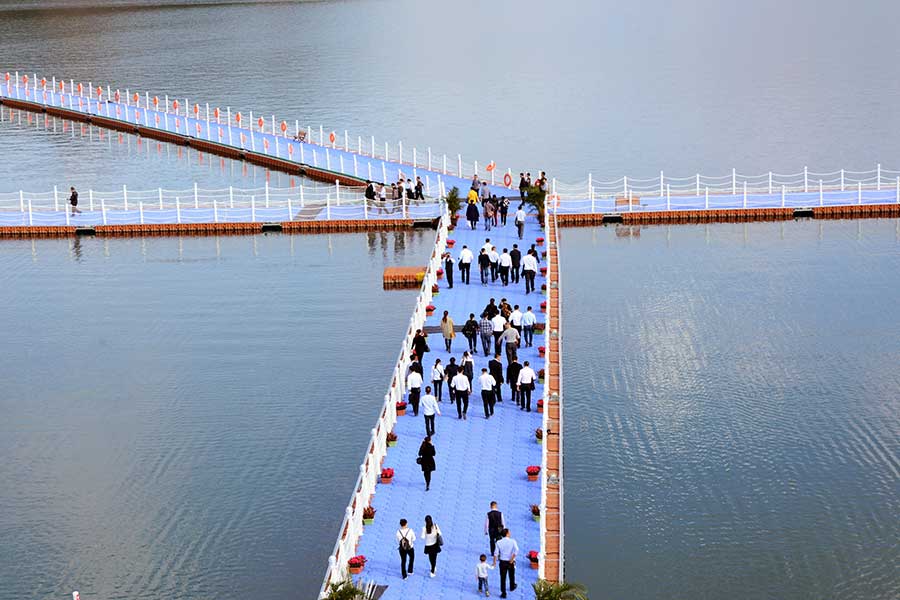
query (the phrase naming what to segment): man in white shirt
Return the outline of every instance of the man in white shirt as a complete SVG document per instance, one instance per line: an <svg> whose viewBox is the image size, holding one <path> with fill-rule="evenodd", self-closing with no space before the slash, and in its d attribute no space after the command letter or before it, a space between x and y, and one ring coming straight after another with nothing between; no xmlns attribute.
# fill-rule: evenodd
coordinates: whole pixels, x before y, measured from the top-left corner
<svg viewBox="0 0 900 600"><path fill-rule="evenodd" d="M500 338L506 326L506 320L502 315L498 313L491 320L493 328L492 332L494 340L494 354L500 354Z"/></svg>
<svg viewBox="0 0 900 600"><path fill-rule="evenodd" d="M411 574L413 573L415 553L414 550L414 544L416 537L414 530L408 527L408 523L406 519L399 519L400 527L395 536L397 540L399 552L401 560L401 572L403 580L407 578L407 573ZM407 557L408 559L408 568L407 565Z"/></svg>
<svg viewBox="0 0 900 600"><path fill-rule="evenodd" d="M505 247L499 257L499 272L501 281L503 286L507 286L509 282L510 269L512 265L512 259L507 248Z"/></svg>
<svg viewBox="0 0 900 600"><path fill-rule="evenodd" d="M515 224L517 228L518 239L523 239L524 230L524 226L526 218L526 215L522 205L520 205L515 214L514 219Z"/></svg>
<svg viewBox="0 0 900 600"><path fill-rule="evenodd" d="M518 305L514 305L514 310L510 315L509 320L512 325L521 336L522 332L522 326L521 322L523 314L520 310ZM521 342L518 346L521 347Z"/></svg>
<svg viewBox="0 0 900 600"><path fill-rule="evenodd" d="M537 260L533 253L533 251L529 250L522 260L522 274L525 280L526 295L532 291L534 291L535 287L534 283L537 270Z"/></svg>
<svg viewBox="0 0 900 600"><path fill-rule="evenodd" d="M482 372L478 379L484 408L485 419L489 419L493 415L496 396L495 391L496 381L493 376L489 373L487 368L482 368Z"/></svg>
<svg viewBox="0 0 900 600"><path fill-rule="evenodd" d="M500 598L506 598L506 580L508 575L509 581L509 591L512 592L517 588L515 581L515 561L519 548L516 541L510 537L510 533L508 529L504 529L501 533L502 537L496 544L496 550L494 556L494 565L499 559L500 567L500 581L501 593Z"/></svg>
<svg viewBox="0 0 900 600"><path fill-rule="evenodd" d="M471 264L474 259L474 256L471 250L464 244L459 256L459 264L461 281L468 285L469 284L470 270Z"/></svg>
<svg viewBox="0 0 900 600"><path fill-rule="evenodd" d="M483 249L488 254L493 246L493 245L490 240L490 238L485 238L485 243L482 247L482 251Z"/></svg>
<svg viewBox="0 0 900 600"><path fill-rule="evenodd" d="M519 373L517 383L517 387L520 393L520 398L522 403L521 408L527 408L527 412L531 412L531 393L535 387L535 381L536 375L534 371L530 366L529 361L525 361L523 367Z"/></svg>
<svg viewBox="0 0 900 600"><path fill-rule="evenodd" d="M464 372L460 371L452 380L453 386L455 389L456 402L458 415L458 419L467 420L467 413L469 401L469 394L471 390L471 386L468 378Z"/></svg>
<svg viewBox="0 0 900 600"><path fill-rule="evenodd" d="M426 386L425 391L425 395L421 398L421 403L425 422L426 436L433 436L435 433L435 414L440 415L441 414L439 406L430 386Z"/></svg>
<svg viewBox="0 0 900 600"><path fill-rule="evenodd" d="M494 282L499 278L499 254L497 251L495 246L492 246L488 254L490 262L491 274L491 281Z"/></svg>
<svg viewBox="0 0 900 600"><path fill-rule="evenodd" d="M418 416L421 388L423 381L422 375L416 370L411 370L407 377L408 399L413 408L414 415Z"/></svg>
<svg viewBox="0 0 900 600"><path fill-rule="evenodd" d="M534 327L536 323L536 316L533 312L531 306L527 306L527 312L523 314L521 318L521 323L523 331L526 347L531 347L533 344Z"/></svg>

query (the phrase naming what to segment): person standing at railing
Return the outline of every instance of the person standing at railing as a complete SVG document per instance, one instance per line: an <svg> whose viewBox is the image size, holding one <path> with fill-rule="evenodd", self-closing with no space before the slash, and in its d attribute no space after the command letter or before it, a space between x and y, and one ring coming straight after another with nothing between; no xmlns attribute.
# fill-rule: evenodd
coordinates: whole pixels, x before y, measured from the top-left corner
<svg viewBox="0 0 900 600"><path fill-rule="evenodd" d="M441 363L441 359L437 358L431 372L431 380L434 387L434 392L437 402L441 402L442 396L443 382L445 378L445 371Z"/></svg>
<svg viewBox="0 0 900 600"><path fill-rule="evenodd" d="M82 211L77 208L78 200L78 193L75 188L76 187L71 187L70 190L69 204L71 205L71 214L73 215L82 213Z"/></svg>
<svg viewBox="0 0 900 600"><path fill-rule="evenodd" d="M462 332L468 343L468 347L471 354L477 354L477 342L478 322L475 318L474 313L470 313L469 318L463 326L462 328Z"/></svg>
<svg viewBox="0 0 900 600"><path fill-rule="evenodd" d="M400 519L399 523L400 527L395 536L398 543L398 549L401 561L401 570L402 578L406 579L408 575L413 573L415 555L414 544L416 537L415 532L410 528L406 519Z"/></svg>
<svg viewBox="0 0 900 600"><path fill-rule="evenodd" d="M448 289L453 289L453 280L454 262L449 252L445 252L443 256L444 262L444 272L446 280L448 285Z"/></svg>
<svg viewBox="0 0 900 600"><path fill-rule="evenodd" d="M426 492L430 489L431 476L432 472L436 470L435 458L436 454L435 448L431 441L430 435L425 437L419 449L416 462L421 466L426 484ZM426 546L428 545L426 540Z"/></svg>
<svg viewBox="0 0 900 600"><path fill-rule="evenodd" d="M481 374L478 378L483 404L485 419L489 419L494 414L495 396L495 390L496 382L493 376L489 373L487 368L482 368Z"/></svg>
<svg viewBox="0 0 900 600"><path fill-rule="evenodd" d="M432 436L435 434L435 416L441 414L436 398L432 393L431 386L426 386L425 394L422 398L422 408L425 422L426 436Z"/></svg>
<svg viewBox="0 0 900 600"><path fill-rule="evenodd" d="M471 250L464 244L459 256L459 262L461 278L461 281L467 285L470 283L470 272L471 264L474 260L474 256Z"/></svg>
<svg viewBox="0 0 900 600"><path fill-rule="evenodd" d="M452 351L452 341L455 337L455 325L452 319L449 315L449 311L445 310L441 321L441 329L445 344L445 348L448 353Z"/></svg>
<svg viewBox="0 0 900 600"><path fill-rule="evenodd" d="M412 371L408 374L406 383L408 391L408 395L409 403L412 404L414 416L418 416L419 409L421 388L423 381L422 375L416 371Z"/></svg>
<svg viewBox="0 0 900 600"><path fill-rule="evenodd" d="M535 379L536 375L534 371L530 366L529 361L525 361L523 367L519 373L517 381L517 386L520 393L520 398L519 403L520 409L525 409L531 413L531 394L535 387Z"/></svg>

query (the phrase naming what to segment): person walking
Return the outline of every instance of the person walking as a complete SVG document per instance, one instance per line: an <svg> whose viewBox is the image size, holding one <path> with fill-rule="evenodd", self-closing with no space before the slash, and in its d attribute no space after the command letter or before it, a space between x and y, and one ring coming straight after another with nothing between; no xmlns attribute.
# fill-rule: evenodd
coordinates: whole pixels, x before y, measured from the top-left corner
<svg viewBox="0 0 900 600"><path fill-rule="evenodd" d="M501 385L504 381L503 376L503 368L500 354L496 354L493 359L489 361L488 366L489 371L496 383L494 390L496 402L502 402L502 389Z"/></svg>
<svg viewBox="0 0 900 600"><path fill-rule="evenodd" d="M470 230L474 230L477 229L477 225L479 218L479 210L476 202L473 202L471 198L474 192L470 191L469 196L469 201L466 210L466 217L470 226ZM477 200L477 192L475 195Z"/></svg>
<svg viewBox="0 0 900 600"><path fill-rule="evenodd" d="M534 283L537 270L537 260L530 249L522 260L522 275L525 280L525 293L528 294L535 289L535 283Z"/></svg>
<svg viewBox="0 0 900 600"><path fill-rule="evenodd" d="M484 554L480 554L479 561L476 565L476 578L478 582L478 592L481 593L483 588L485 597L489 597L490 595L488 579L488 571L496 568L491 564L487 564L487 556Z"/></svg>
<svg viewBox="0 0 900 600"><path fill-rule="evenodd" d="M414 545L416 538L415 532L409 527L406 518L401 518L399 522L400 527L395 535L397 540L401 563L401 570L402 578L406 579L409 574L413 574L415 556Z"/></svg>
<svg viewBox="0 0 900 600"><path fill-rule="evenodd" d="M519 184L520 198L522 203L524 203L526 196L528 185L526 181L524 173L520 173L520 180Z"/></svg>
<svg viewBox="0 0 900 600"><path fill-rule="evenodd" d="M475 318L474 313L470 313L469 318L463 326L462 332L468 343L469 351L473 354L477 354L477 344L478 322Z"/></svg>
<svg viewBox="0 0 900 600"><path fill-rule="evenodd" d="M514 222L516 226L517 230L518 239L522 240L524 236L524 227L526 219L526 214L524 210L524 203L518 207L518 208L514 216Z"/></svg>
<svg viewBox="0 0 900 600"><path fill-rule="evenodd" d="M459 367L456 363L455 357L450 357L449 363L445 369L446 380L448 383L448 399L451 404L455 403L456 395L453 380L460 371Z"/></svg>
<svg viewBox="0 0 900 600"><path fill-rule="evenodd" d="M470 268L474 258L472 251L464 244L459 256L460 276L462 282L468 285L470 282Z"/></svg>
<svg viewBox="0 0 900 600"><path fill-rule="evenodd" d="M507 323L505 318L501 314L497 313L491 320L492 326L493 328L492 333L494 340L494 354L499 354L501 346L500 338L504 331Z"/></svg>
<svg viewBox="0 0 900 600"><path fill-rule="evenodd" d="M474 360L468 352L469 351L465 351L462 356L461 361L461 369L468 379L471 387L474 377Z"/></svg>
<svg viewBox="0 0 900 600"><path fill-rule="evenodd" d="M531 347L533 343L534 328L536 323L537 318L530 305L528 306L526 312L522 315L521 320L522 330L523 328L524 341L527 347Z"/></svg>
<svg viewBox="0 0 900 600"><path fill-rule="evenodd" d="M493 556L495 566L499 559L500 586L501 592L500 598L506 598L506 580L509 579L509 591L513 592L517 587L515 580L516 557L519 551L518 544L512 537L508 528L504 528L501 533L501 538L496 544L496 550Z"/></svg>
<svg viewBox="0 0 900 600"><path fill-rule="evenodd" d="M509 320L512 325L520 335L520 342L519 347L521 347L521 341L522 327L521 322L523 314L519 309L519 305L515 305L513 310L510 315Z"/></svg>
<svg viewBox="0 0 900 600"><path fill-rule="evenodd" d="M460 371L453 378L452 383L455 393L455 397L458 415L458 419L466 420L469 401L469 394L471 390L471 386L470 381L464 372Z"/></svg>
<svg viewBox="0 0 900 600"><path fill-rule="evenodd" d="M483 404L485 419L489 419L494 414L495 393L495 389L496 382L493 377L489 374L487 368L483 368L479 379L479 383Z"/></svg>
<svg viewBox="0 0 900 600"><path fill-rule="evenodd" d="M70 190L69 204L71 205L71 214L73 215L82 213L82 211L77 208L78 200L78 193L75 188L76 187L71 187Z"/></svg>
<svg viewBox="0 0 900 600"><path fill-rule="evenodd" d="M479 323L479 330L481 338L484 355L490 356L491 340L493 333L493 325L486 312L484 312Z"/></svg>
<svg viewBox="0 0 900 600"><path fill-rule="evenodd" d="M490 544L490 552L492 557L496 551L496 542L502 538L502 532L506 527L505 519L502 513L498 508L498 504L495 500L490 503L490 509L486 516L484 528L485 535L489 536Z"/></svg>
<svg viewBox="0 0 900 600"><path fill-rule="evenodd" d="M499 254L496 249L493 245L488 253L490 263L491 277L491 281L494 282L499 278Z"/></svg>
<svg viewBox="0 0 900 600"><path fill-rule="evenodd" d="M535 372L530 366L529 361L525 361L517 379L517 386L520 393L520 409L525 409L531 413L531 394L535 387Z"/></svg>
<svg viewBox="0 0 900 600"><path fill-rule="evenodd" d="M483 286L486 286L488 282L488 275L491 264L489 254L483 249L479 253L478 261L480 272L481 282Z"/></svg>
<svg viewBox="0 0 900 600"><path fill-rule="evenodd" d="M496 304L494 298L490 298L489 303L485 307L482 312L482 313L487 315L488 319L491 319L500 312L500 308Z"/></svg>
<svg viewBox="0 0 900 600"><path fill-rule="evenodd" d="M436 453L434 445L432 444L430 435L427 435L420 446L416 462L420 465L423 473L426 485L425 490L429 492L432 472L436 470L435 457Z"/></svg>
<svg viewBox="0 0 900 600"><path fill-rule="evenodd" d="M506 327L501 335L500 342L504 344L508 363L510 363L517 358L517 350L520 337L517 331L511 324L507 323Z"/></svg>
<svg viewBox="0 0 900 600"><path fill-rule="evenodd" d="M446 280L448 285L448 289L453 289L453 280L454 262L449 252L444 253L444 268Z"/></svg>
<svg viewBox="0 0 900 600"><path fill-rule="evenodd" d="M451 352L452 342L456 335L455 332L455 325L452 319L449 315L449 311L444 310L441 325L441 329L445 344L445 348L448 353Z"/></svg>
<svg viewBox="0 0 900 600"><path fill-rule="evenodd" d="M421 388L423 382L423 378L421 373L412 369L407 376L407 380L406 383L408 391L408 399L413 408L414 416L418 416Z"/></svg>
<svg viewBox="0 0 900 600"><path fill-rule="evenodd" d="M443 382L445 378L445 371L441 363L441 359L437 358L431 372L431 380L437 402L442 402L442 396Z"/></svg>
<svg viewBox="0 0 900 600"><path fill-rule="evenodd" d="M504 248L502 253L499 257L499 274L503 286L508 286L510 277L510 272L512 264L512 260L507 248Z"/></svg>
<svg viewBox="0 0 900 600"><path fill-rule="evenodd" d="M491 229L493 221L493 206L489 201L485 201L483 205L484 230L489 232Z"/></svg>
<svg viewBox="0 0 900 600"><path fill-rule="evenodd" d="M435 435L435 417L441 413L437 400L433 394L431 386L426 386L424 395L421 400L421 404L425 422L426 435L431 436Z"/></svg>
<svg viewBox="0 0 900 600"><path fill-rule="evenodd" d="M510 252L511 264L511 281L516 284L519 283L521 262L522 255L517 244L513 244L513 248Z"/></svg>
<svg viewBox="0 0 900 600"><path fill-rule="evenodd" d="M424 525L421 536L425 545L424 552L428 556L431 568L430 573L430 577L436 577L436 572L437 554L441 553L441 547L443 544L443 539L439 526L433 522L431 515L426 515Z"/></svg>
<svg viewBox="0 0 900 600"><path fill-rule="evenodd" d="M427 333L421 329L417 329L412 342L412 349L420 363L424 362L425 354L430 350L427 341Z"/></svg>
<svg viewBox="0 0 900 600"><path fill-rule="evenodd" d="M521 394L519 393L517 383L519 374L523 366L515 359L507 365L506 379L511 389L511 401L516 403L519 407L521 400Z"/></svg>
<svg viewBox="0 0 900 600"><path fill-rule="evenodd" d="M510 201L507 197L503 196L500 200L499 205L499 210L501 222L501 226L506 226L509 207L510 205Z"/></svg>
<svg viewBox="0 0 900 600"><path fill-rule="evenodd" d="M422 181L421 182L421 177L417 176L415 184L415 200L424 200L424 185Z"/></svg>

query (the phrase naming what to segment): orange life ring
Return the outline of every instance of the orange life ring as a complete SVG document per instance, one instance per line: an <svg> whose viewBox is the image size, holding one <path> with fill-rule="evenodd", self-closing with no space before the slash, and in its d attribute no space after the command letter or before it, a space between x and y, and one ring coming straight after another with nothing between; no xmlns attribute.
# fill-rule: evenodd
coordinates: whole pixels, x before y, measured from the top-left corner
<svg viewBox="0 0 900 600"><path fill-rule="evenodd" d="M9 72L6 72L5 76L5 80L9 82L11 77Z"/></svg>
<svg viewBox="0 0 900 600"><path fill-rule="evenodd" d="M77 86L77 90L79 94L82 94L83 92L83 84L81 83L80 82Z"/></svg>
<svg viewBox="0 0 900 600"><path fill-rule="evenodd" d="M511 175L508 173L504 175L504 184L508 187L510 187L512 183L512 179Z"/></svg>
<svg viewBox="0 0 900 600"><path fill-rule="evenodd" d="M102 87L98 87L97 89L97 93L98 97L102 96L103 92L103 88Z"/></svg>
<svg viewBox="0 0 900 600"><path fill-rule="evenodd" d="M140 97L138 93L134 93L133 96L133 101L136 103L138 103Z"/></svg>
<svg viewBox="0 0 900 600"><path fill-rule="evenodd" d="M494 161L492 161L486 166L486 170L489 172L492 172L495 168L496 165L495 165Z"/></svg>
<svg viewBox="0 0 900 600"><path fill-rule="evenodd" d="M199 104L195 104L194 107L194 113L195 115L199 115L200 110L200 106Z"/></svg>
<svg viewBox="0 0 900 600"><path fill-rule="evenodd" d="M154 106L157 107L158 107L159 101L158 96L154 96L153 101Z"/></svg>
<svg viewBox="0 0 900 600"><path fill-rule="evenodd" d="M261 117L259 117L257 122L261 130L264 126L264 119Z"/></svg>
<svg viewBox="0 0 900 600"><path fill-rule="evenodd" d="M336 139L335 133L333 132L331 132L329 136L329 139L331 143L334 143Z"/></svg>
<svg viewBox="0 0 900 600"><path fill-rule="evenodd" d="M241 122L241 114L239 111L235 116L236 122L239 123Z"/></svg>
<svg viewBox="0 0 900 600"><path fill-rule="evenodd" d="M179 104L177 99L175 100L173 100L172 107L173 105L173 109L177 111L178 109Z"/></svg>
<svg viewBox="0 0 900 600"><path fill-rule="evenodd" d="M45 88L46 86L47 81L46 78L42 78L41 81L42 88Z"/></svg>
<svg viewBox="0 0 900 600"><path fill-rule="evenodd" d="M282 121L280 126L282 133L285 133L287 129L287 123L284 121Z"/></svg>
<svg viewBox="0 0 900 600"><path fill-rule="evenodd" d="M218 107L216 107L213 112L214 116L218 121L219 118L220 112Z"/></svg>

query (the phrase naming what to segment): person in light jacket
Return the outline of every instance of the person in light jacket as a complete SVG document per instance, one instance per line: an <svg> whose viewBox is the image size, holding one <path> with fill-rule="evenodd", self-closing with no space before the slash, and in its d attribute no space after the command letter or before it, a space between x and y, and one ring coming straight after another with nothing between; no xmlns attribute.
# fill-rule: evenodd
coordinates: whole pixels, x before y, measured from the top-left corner
<svg viewBox="0 0 900 600"><path fill-rule="evenodd" d="M451 352L452 341L455 337L454 323L452 319L449 315L449 312L445 310L443 313L443 317L441 323L441 329L445 344L446 351Z"/></svg>
<svg viewBox="0 0 900 600"><path fill-rule="evenodd" d="M417 461L421 466L426 484L426 492L430 489L431 476L432 472L436 470L435 455L436 455L435 448L431 442L431 436L426 436L419 448Z"/></svg>
<svg viewBox="0 0 900 600"><path fill-rule="evenodd" d="M431 568L430 573L430 577L435 577L436 571L437 554L441 552L441 547L438 541L438 537L441 536L441 531L437 524L434 523L431 515L426 515L425 520L425 525L422 530L421 537L425 545L424 552L428 556Z"/></svg>

